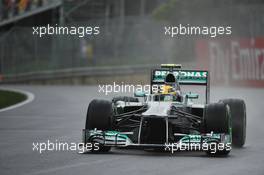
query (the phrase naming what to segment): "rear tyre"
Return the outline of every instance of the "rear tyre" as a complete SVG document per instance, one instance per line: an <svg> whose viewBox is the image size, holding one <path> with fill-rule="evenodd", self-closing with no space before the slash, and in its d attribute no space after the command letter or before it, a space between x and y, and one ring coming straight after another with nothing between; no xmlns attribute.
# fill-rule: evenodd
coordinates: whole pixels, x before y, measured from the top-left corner
<svg viewBox="0 0 264 175"><path fill-rule="evenodd" d="M104 100L93 100L89 105L88 107L86 120L86 124L85 129L90 130L96 129L105 131L108 130L112 129L113 125L113 114L112 103L108 101ZM94 149L93 147L92 152L106 152L110 151L111 147L107 146L104 146L100 144L96 145L98 146L94 146ZM95 144L94 142L93 145Z"/></svg>
<svg viewBox="0 0 264 175"><path fill-rule="evenodd" d="M212 132L217 133L219 133L230 134L231 130L230 131L231 124L230 111L228 106L223 103L216 103L207 105L206 106L204 110L204 122L205 132L208 133ZM215 153L212 153L212 150L207 151L206 153L209 155L215 156L224 155L228 155L230 151L225 148L226 149L220 150L217 149Z"/></svg>
<svg viewBox="0 0 264 175"><path fill-rule="evenodd" d="M246 136L246 106L244 101L239 99L226 99L221 101L226 104L230 107L231 116L232 120L232 142L235 147L239 147L241 148L245 144Z"/></svg>

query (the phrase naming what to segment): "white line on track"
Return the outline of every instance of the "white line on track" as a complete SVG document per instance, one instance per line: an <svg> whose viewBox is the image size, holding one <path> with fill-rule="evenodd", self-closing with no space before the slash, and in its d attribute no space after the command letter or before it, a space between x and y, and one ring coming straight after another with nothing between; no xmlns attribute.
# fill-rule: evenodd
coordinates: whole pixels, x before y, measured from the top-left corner
<svg viewBox="0 0 264 175"><path fill-rule="evenodd" d="M34 94L30 92L22 90L15 89L9 88L2 88L1 86L0 90L4 90L16 92L21 93L27 96L27 99L26 100L11 106L1 109L0 108L0 112L2 112L14 109L20 107L33 101L35 98Z"/></svg>

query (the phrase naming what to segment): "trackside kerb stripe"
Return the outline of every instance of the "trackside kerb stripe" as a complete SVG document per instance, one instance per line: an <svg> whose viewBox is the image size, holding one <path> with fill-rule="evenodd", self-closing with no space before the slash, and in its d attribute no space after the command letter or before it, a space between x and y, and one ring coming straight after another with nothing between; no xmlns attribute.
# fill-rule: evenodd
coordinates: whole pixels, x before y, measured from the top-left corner
<svg viewBox="0 0 264 175"><path fill-rule="evenodd" d="M0 89L2 90L6 90L16 92L21 93L27 96L27 99L26 100L11 106L1 109L0 108L0 112L2 112L14 109L20 107L29 103L33 101L35 98L34 94L30 92L22 90L7 88L3 88L1 87Z"/></svg>

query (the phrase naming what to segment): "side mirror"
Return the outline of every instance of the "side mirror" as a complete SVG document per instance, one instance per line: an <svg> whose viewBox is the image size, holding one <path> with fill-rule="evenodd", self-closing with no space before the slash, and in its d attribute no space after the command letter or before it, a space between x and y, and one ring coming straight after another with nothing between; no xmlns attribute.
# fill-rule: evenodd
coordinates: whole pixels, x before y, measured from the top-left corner
<svg viewBox="0 0 264 175"><path fill-rule="evenodd" d="M185 96L189 99L198 99L199 97L199 95L194 93L190 93Z"/></svg>
<svg viewBox="0 0 264 175"><path fill-rule="evenodd" d="M146 93L142 91L136 91L134 94L135 97L145 97L146 95Z"/></svg>

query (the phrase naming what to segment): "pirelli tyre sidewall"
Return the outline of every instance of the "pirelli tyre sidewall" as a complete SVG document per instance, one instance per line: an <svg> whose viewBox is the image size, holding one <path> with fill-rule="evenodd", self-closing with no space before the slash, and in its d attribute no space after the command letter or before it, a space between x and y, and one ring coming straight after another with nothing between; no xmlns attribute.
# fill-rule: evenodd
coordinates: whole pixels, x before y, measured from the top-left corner
<svg viewBox="0 0 264 175"><path fill-rule="evenodd" d="M243 147L244 143L245 145L246 137L246 106L244 101L240 99L225 99L220 101L226 104L230 107L232 122L232 140L233 146L238 147Z"/></svg>
<svg viewBox="0 0 264 175"><path fill-rule="evenodd" d="M221 133L230 134L232 133L231 124L231 116L229 106L223 103L213 103L205 106L204 113L204 128L206 133L212 133L210 132L217 133ZM220 155L225 155L229 154L230 150L219 150L215 153L211 153L210 151L205 152L209 155L217 156Z"/></svg>

